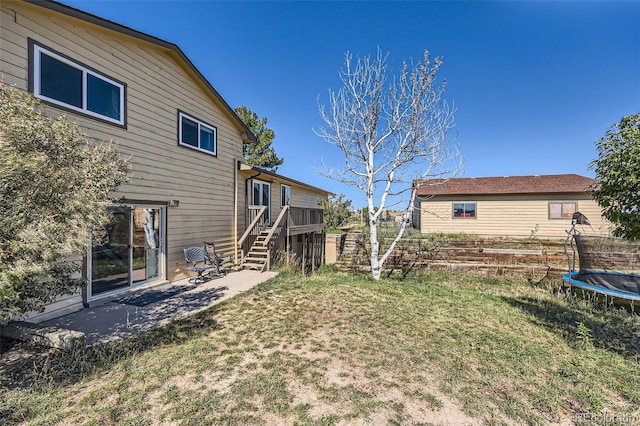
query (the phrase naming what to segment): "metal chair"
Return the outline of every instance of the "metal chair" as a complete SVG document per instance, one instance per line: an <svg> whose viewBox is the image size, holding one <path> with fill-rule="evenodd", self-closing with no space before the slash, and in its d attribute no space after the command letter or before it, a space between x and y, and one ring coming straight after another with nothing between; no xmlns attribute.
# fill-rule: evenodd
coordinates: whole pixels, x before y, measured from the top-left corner
<svg viewBox="0 0 640 426"><path fill-rule="evenodd" d="M221 277L226 275L229 271L223 267L227 264L232 263L231 256L216 252L215 245L213 242L208 242L204 241L204 247L205 253L209 260L209 263L216 268L216 274Z"/></svg>
<svg viewBox="0 0 640 426"><path fill-rule="evenodd" d="M197 284L210 280L209 272L214 269L219 269L218 266L210 263L209 258L204 247L190 247L184 249L184 253L186 265L186 270L196 272L197 276L189 278L189 281Z"/></svg>

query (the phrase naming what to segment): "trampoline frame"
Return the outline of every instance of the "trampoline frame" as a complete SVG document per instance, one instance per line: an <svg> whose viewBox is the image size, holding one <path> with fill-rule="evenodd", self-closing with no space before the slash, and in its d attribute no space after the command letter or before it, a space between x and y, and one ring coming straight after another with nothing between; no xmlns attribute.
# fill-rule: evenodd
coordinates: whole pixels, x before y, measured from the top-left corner
<svg viewBox="0 0 640 426"><path fill-rule="evenodd" d="M610 289L583 282L572 277L582 274L579 272L571 272L563 275L563 280L573 286L605 295L612 296L629 300L640 301L640 294L633 293ZM606 275L606 274L611 275L625 276L628 274L623 274L612 272L588 272L581 275L593 274Z"/></svg>
<svg viewBox="0 0 640 426"><path fill-rule="evenodd" d="M640 301L640 294L607 288L584 282L573 277L580 275L606 275L627 276L636 278L639 276L610 271L588 272L575 271L576 248L575 243L575 236L579 233L576 229L576 224L590 224L587 218L579 212L573 214L572 223L572 228L567 231L567 238L565 241L564 249L568 262L568 272L562 276L563 280L572 286L602 294L606 296L610 296L635 301ZM572 253L570 254L568 248L570 245Z"/></svg>

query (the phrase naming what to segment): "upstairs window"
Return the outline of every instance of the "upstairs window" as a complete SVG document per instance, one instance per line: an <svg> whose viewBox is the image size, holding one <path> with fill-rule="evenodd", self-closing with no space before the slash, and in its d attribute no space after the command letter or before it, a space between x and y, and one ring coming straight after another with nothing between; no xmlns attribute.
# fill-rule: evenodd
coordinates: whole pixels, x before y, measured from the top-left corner
<svg viewBox="0 0 640 426"><path fill-rule="evenodd" d="M291 187L287 185L281 185L281 207L285 206L290 205L291 199Z"/></svg>
<svg viewBox="0 0 640 426"><path fill-rule="evenodd" d="M476 218L476 203L453 203L453 218Z"/></svg>
<svg viewBox="0 0 640 426"><path fill-rule="evenodd" d="M577 211L577 203L573 202L549 202L549 219L572 219L573 214Z"/></svg>
<svg viewBox="0 0 640 426"><path fill-rule="evenodd" d="M34 95L39 99L66 109L123 126L125 125L125 85L119 82L68 58L36 44L33 44L32 71L32 86Z"/></svg>
<svg viewBox="0 0 640 426"><path fill-rule="evenodd" d="M215 127L201 121L182 112L179 112L179 144L185 146L205 152L213 155L217 155L217 131Z"/></svg>

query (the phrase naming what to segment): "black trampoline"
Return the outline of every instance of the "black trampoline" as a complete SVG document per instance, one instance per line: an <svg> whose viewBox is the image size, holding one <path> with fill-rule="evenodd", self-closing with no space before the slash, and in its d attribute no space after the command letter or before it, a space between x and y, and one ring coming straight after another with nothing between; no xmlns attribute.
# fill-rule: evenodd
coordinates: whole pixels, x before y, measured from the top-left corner
<svg viewBox="0 0 640 426"><path fill-rule="evenodd" d="M588 273L572 272L573 273L563 275L563 279L571 285L587 290L597 292L603 294L631 300L636 300L640 301L640 276L634 275L619 274L614 272L592 272Z"/></svg>
<svg viewBox="0 0 640 426"><path fill-rule="evenodd" d="M565 243L565 251L569 264L569 272L563 275L563 279L572 286L610 296L631 300L640 300L640 241L630 241L617 238L581 235L576 229L576 225L589 225L588 219L578 212L573 215L572 226ZM577 257L579 261L579 270L575 271Z"/></svg>

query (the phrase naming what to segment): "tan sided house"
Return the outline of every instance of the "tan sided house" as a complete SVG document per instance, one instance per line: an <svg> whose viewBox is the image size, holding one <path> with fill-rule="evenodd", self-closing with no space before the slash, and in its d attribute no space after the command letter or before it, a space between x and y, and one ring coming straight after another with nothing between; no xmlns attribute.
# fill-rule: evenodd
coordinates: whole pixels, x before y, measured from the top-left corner
<svg viewBox="0 0 640 426"><path fill-rule="evenodd" d="M571 219L574 212L579 211L588 217L592 227L589 231L603 235L608 234L609 225L602 217L600 208L590 195L589 188L596 183L594 179L574 174L501 177L457 178L444 181L432 180L413 182L419 186L413 225L423 233L470 234L485 236L502 236L517 237L562 238L566 236L565 230L571 228Z"/></svg>
<svg viewBox="0 0 640 426"><path fill-rule="evenodd" d="M214 241L218 250L232 255L236 264L264 270L268 269L277 249L295 252L307 268L316 268L323 260L324 227L320 202L330 193L304 183L242 164L243 144L255 142L255 138L226 102L176 45L59 3L47 1L1 1L0 6L0 78L1 82L30 92L43 101L49 115L65 114L94 140L117 140L121 153L130 159L132 170L130 181L113 194L113 200L125 200L109 207L114 219L107 244L94 247L84 258L87 285L81 294L70 295L50 306L35 321L52 318L122 293L191 276L185 269L184 248L203 245L203 241ZM260 252L258 245L269 247ZM251 253L252 261L243 260Z"/></svg>

